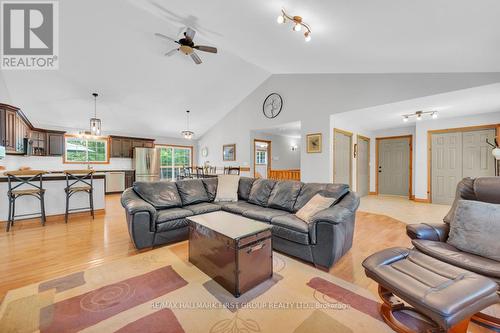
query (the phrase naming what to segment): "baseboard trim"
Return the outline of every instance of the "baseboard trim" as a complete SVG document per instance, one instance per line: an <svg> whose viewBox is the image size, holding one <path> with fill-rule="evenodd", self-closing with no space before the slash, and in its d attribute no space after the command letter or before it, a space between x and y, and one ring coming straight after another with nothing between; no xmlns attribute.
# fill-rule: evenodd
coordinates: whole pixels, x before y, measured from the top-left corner
<svg viewBox="0 0 500 333"><path fill-rule="evenodd" d="M370 190L369 195L377 195L377 192L371 192Z"/></svg>
<svg viewBox="0 0 500 333"><path fill-rule="evenodd" d="M430 199L426 198L416 198L415 196L414 200L415 202L422 203L429 203L431 202Z"/></svg>
<svg viewBox="0 0 500 333"><path fill-rule="evenodd" d="M51 222L60 220L64 220L65 214L57 214L55 215L48 215L46 216L46 220L47 222ZM68 218L90 216L90 210L86 211L78 212L70 212L68 216ZM35 218L17 219L16 218L15 223L20 222L40 222L40 217L33 217ZM98 210L94 210L94 215L104 215L105 213L105 209L96 209ZM5 220L0 220L0 223L4 222L8 222Z"/></svg>

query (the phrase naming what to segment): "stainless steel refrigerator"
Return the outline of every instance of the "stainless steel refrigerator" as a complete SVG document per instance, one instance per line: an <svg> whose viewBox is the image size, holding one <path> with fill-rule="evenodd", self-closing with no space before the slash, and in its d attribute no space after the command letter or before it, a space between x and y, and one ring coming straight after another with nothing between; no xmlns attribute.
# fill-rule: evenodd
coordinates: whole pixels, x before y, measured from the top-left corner
<svg viewBox="0 0 500 333"><path fill-rule="evenodd" d="M158 149L154 148L135 148L133 156L133 166L135 170L135 181L160 181L160 153Z"/></svg>

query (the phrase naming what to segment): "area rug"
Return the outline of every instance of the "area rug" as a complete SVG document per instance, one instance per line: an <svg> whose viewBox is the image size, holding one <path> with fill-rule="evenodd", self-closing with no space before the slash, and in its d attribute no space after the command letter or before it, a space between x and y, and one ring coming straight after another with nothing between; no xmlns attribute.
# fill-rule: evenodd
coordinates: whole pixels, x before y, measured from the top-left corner
<svg viewBox="0 0 500 333"><path fill-rule="evenodd" d="M100 332L197 332L220 333L287 332L305 333L318 332L391 332L378 314L379 301L370 292L279 253L273 254L274 277L236 299L170 247L163 247L91 269L9 291L0 307L0 332Z"/></svg>

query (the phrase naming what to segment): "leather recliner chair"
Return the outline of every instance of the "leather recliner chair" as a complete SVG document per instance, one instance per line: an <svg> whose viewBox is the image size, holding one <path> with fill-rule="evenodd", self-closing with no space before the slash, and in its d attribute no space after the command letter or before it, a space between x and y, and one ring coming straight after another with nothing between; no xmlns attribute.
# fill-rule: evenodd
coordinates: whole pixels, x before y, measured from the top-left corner
<svg viewBox="0 0 500 333"><path fill-rule="evenodd" d="M449 212L443 220L444 223L434 224L426 223L407 225L407 234L412 240L413 246L419 251L446 263L465 269L492 279L500 285L500 262L473 254L462 251L447 243L448 236L450 228L450 222L453 218L457 204L459 200L472 200L490 203L500 204L500 177L480 177L475 179L469 178L464 178L457 186L456 195L455 200ZM480 314L473 319L494 327L500 328L500 318L496 318L482 314Z"/></svg>

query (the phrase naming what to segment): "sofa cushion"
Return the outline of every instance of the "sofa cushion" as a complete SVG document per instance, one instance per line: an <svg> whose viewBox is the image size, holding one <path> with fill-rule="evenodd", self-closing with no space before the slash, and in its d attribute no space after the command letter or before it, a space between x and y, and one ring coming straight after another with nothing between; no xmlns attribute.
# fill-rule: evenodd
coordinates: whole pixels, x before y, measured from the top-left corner
<svg viewBox="0 0 500 333"><path fill-rule="evenodd" d="M244 177L240 177L238 191L238 199L248 201L250 193L253 183L255 179L254 178Z"/></svg>
<svg viewBox="0 0 500 333"><path fill-rule="evenodd" d="M208 203L204 202L206 203L201 203L185 206L182 208L189 210L195 215L203 214L216 211L221 210L221 206L213 203Z"/></svg>
<svg viewBox="0 0 500 333"><path fill-rule="evenodd" d="M445 262L485 276L492 277L500 280L500 262L473 254L461 251L448 243L438 241L420 240L412 240L412 244L421 252Z"/></svg>
<svg viewBox="0 0 500 333"><path fill-rule="evenodd" d="M324 196L329 197L335 197L339 199L343 198L349 191L349 186L345 184L329 184L313 183L309 183L302 186L298 197L294 205L293 211L296 212L306 204L316 194L320 193Z"/></svg>
<svg viewBox="0 0 500 333"><path fill-rule="evenodd" d="M238 201L238 193L239 181L240 175L218 175L218 185L216 197L214 201L219 202L234 202Z"/></svg>
<svg viewBox="0 0 500 333"><path fill-rule="evenodd" d="M183 206L203 202L208 202L209 198L206 190L201 179L192 179L188 180L184 180L178 181L176 183L178 191L181 197Z"/></svg>
<svg viewBox="0 0 500 333"><path fill-rule="evenodd" d="M133 183L134 192L144 200L152 205L157 209L163 209L177 207L181 206L182 202L176 184L172 182L163 181L147 182L142 182L138 181Z"/></svg>
<svg viewBox="0 0 500 333"><path fill-rule="evenodd" d="M282 227L278 225L273 225L273 227L272 231L273 237L278 237L286 240L305 245L309 245L309 236L307 233L296 231L298 230L291 229L286 227Z"/></svg>
<svg viewBox="0 0 500 333"><path fill-rule="evenodd" d="M194 215L192 214L194 213L190 210L182 208L174 208L170 209L166 209L159 211L158 210L156 221L157 225L158 224L173 220L180 219Z"/></svg>
<svg viewBox="0 0 500 333"><path fill-rule="evenodd" d="M216 196L218 184L218 178L216 177L212 177L210 178L203 178L202 181L208 196L208 198L210 202L214 200Z"/></svg>
<svg viewBox="0 0 500 333"><path fill-rule="evenodd" d="M273 208L280 209L292 212L296 200L300 192L300 190L303 184L297 181L278 181L274 187L269 198L268 203L268 207Z"/></svg>
<svg viewBox="0 0 500 333"><path fill-rule="evenodd" d="M159 233L166 232L182 228L188 227L189 223L188 219L182 218L180 219L170 220L156 225L156 232Z"/></svg>
<svg viewBox="0 0 500 333"><path fill-rule="evenodd" d="M307 233L308 233L309 229L309 225L305 222L293 214L287 214L285 215L277 216L271 219L271 224L295 230L300 232Z"/></svg>
<svg viewBox="0 0 500 333"><path fill-rule="evenodd" d="M465 252L474 254L500 262L500 244L499 240L500 232L500 205L476 201L460 200L457 204L456 210L453 218L450 224L450 231L447 243Z"/></svg>
<svg viewBox="0 0 500 333"><path fill-rule="evenodd" d="M266 179L256 179L253 183L250 193L249 197L248 202L264 207L266 207L271 193L276 183L275 181Z"/></svg>
<svg viewBox="0 0 500 333"><path fill-rule="evenodd" d="M331 197L325 197L320 194L316 194L311 200L298 211L295 215L299 218L307 223L312 223L315 215L321 211L326 209L333 205L337 200L337 198Z"/></svg>
<svg viewBox="0 0 500 333"><path fill-rule="evenodd" d="M235 203L224 203L220 206L222 206L222 210L237 214L243 214L245 211L258 208L261 206L254 205L249 203L245 201L239 201Z"/></svg>
<svg viewBox="0 0 500 333"><path fill-rule="evenodd" d="M286 211L275 209L260 207L256 207L256 208L244 211L243 216L261 221L270 222L273 217L289 214Z"/></svg>

